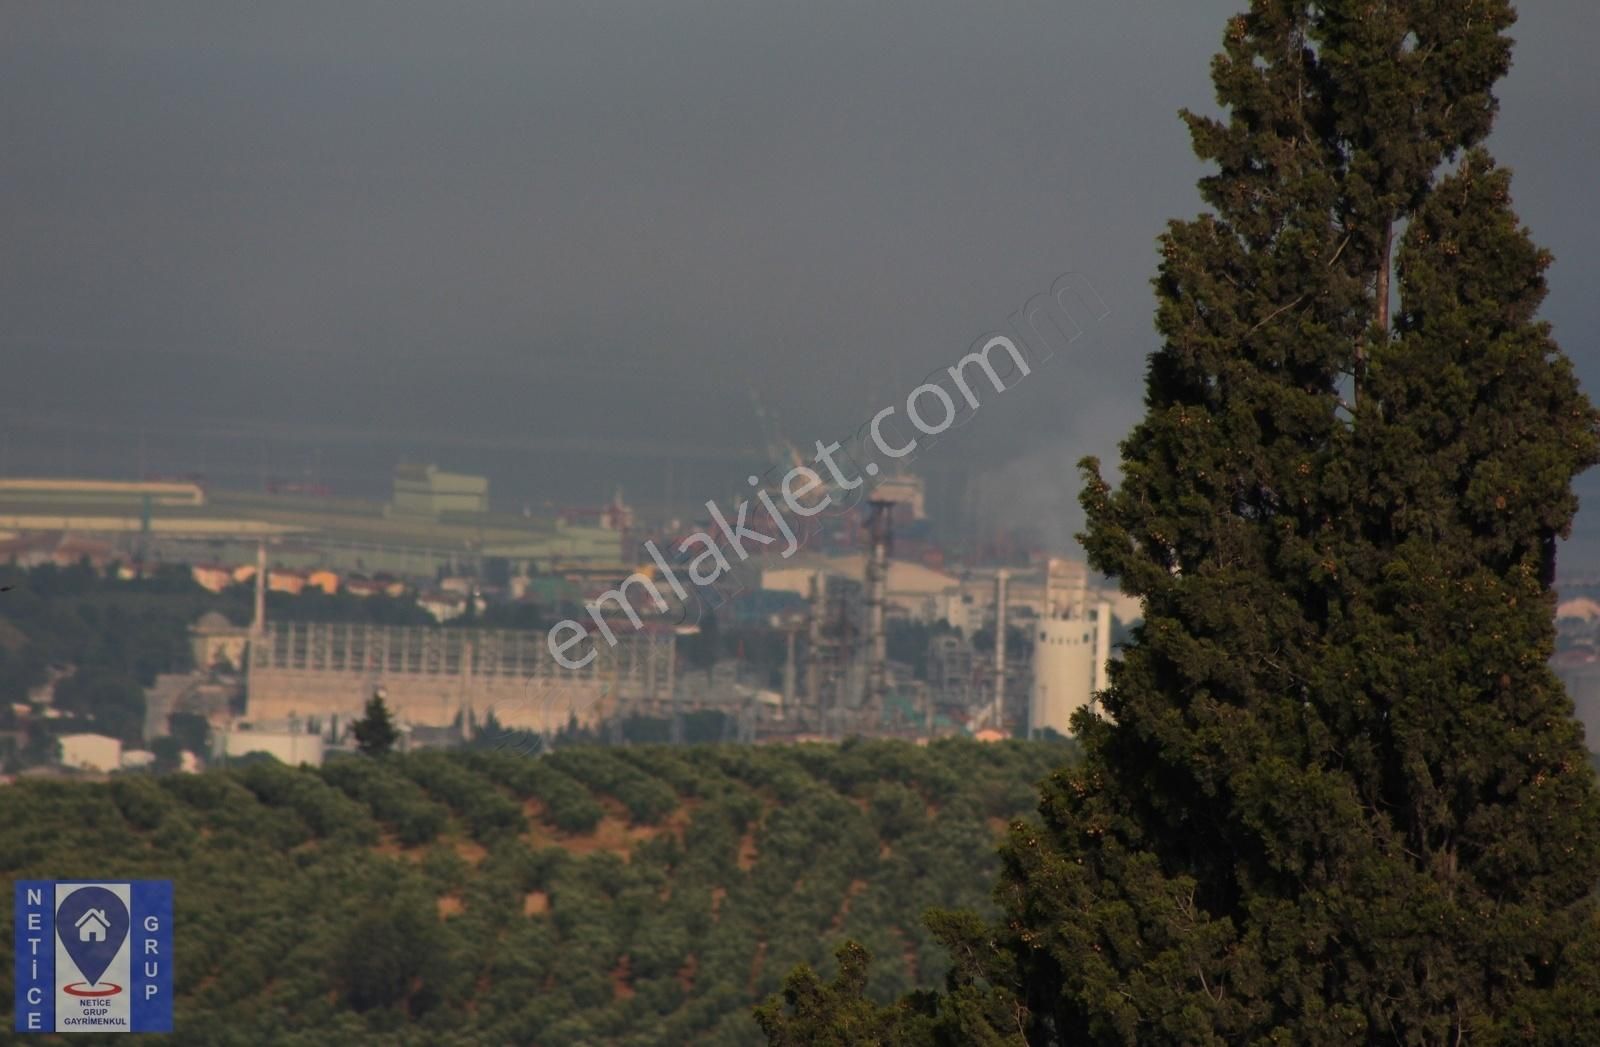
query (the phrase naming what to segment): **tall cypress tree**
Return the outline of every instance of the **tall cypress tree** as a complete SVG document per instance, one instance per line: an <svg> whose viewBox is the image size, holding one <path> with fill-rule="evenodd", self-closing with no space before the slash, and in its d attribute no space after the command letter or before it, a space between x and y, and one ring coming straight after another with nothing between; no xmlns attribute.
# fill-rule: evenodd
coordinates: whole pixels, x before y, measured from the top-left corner
<svg viewBox="0 0 1600 1047"><path fill-rule="evenodd" d="M391 752L399 740L400 734L387 707L381 692L375 692L366 703L363 717L352 724L352 732L362 753L369 756L384 756Z"/></svg>
<svg viewBox="0 0 1600 1047"><path fill-rule="evenodd" d="M1216 169L1199 183L1209 213L1172 224L1161 240L1157 325L1163 344L1149 359L1145 417L1124 442L1118 487L1084 462L1089 560L1143 601L1144 615L1100 699L1105 716L1084 712L1074 721L1086 758L1045 783L1038 823L1014 825L1003 851L1000 924L944 913L929 924L953 949L947 993L916 995L877 1015L860 1009L861 959L830 1005L807 1008L805 971L791 982L791 1016L776 1000L761 1012L768 1036L844 1042L1141 1044L1600 1043L1600 930L1592 897L1600 878L1600 802L1571 704L1552 672L1555 543L1577 511L1571 480L1600 458L1600 420L1537 315L1549 262L1510 211L1509 179L1481 147L1496 110L1491 88L1510 66L1507 0L1260 0L1229 24L1212 72L1225 120L1186 114L1196 153Z"/></svg>
<svg viewBox="0 0 1600 1047"><path fill-rule="evenodd" d="M1027 1008L1030 1040L1075 1043L1595 1042L1600 1039L1599 942L1590 896L1600 878L1600 804L1570 701L1545 663L1553 649L1553 547L1577 509L1570 481L1598 458L1596 414L1536 314L1548 261L1510 211L1508 178L1480 147L1496 108L1490 88L1510 65L1506 0L1260 0L1230 24L1212 72L1225 120L1185 114L1197 154L1216 168L1199 184L1210 213L1171 225L1161 240L1157 325L1163 343L1149 362L1145 417L1122 445L1121 481L1114 489L1085 461L1086 548L1093 564L1143 601L1144 617L1101 699L1106 717L1078 716L1086 760L1046 784L1039 824L1012 829L999 898L1007 914L984 975L1013 984Z"/></svg>

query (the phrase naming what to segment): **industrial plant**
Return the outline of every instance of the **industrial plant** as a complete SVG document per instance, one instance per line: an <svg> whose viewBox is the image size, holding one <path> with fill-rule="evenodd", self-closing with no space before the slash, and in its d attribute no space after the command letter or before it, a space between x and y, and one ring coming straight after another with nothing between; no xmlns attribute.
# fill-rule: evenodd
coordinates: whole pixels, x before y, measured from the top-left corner
<svg viewBox="0 0 1600 1047"><path fill-rule="evenodd" d="M717 723L718 737L750 741L969 735L985 739L1072 733L1072 716L1106 686L1116 631L1138 617L1137 605L1095 583L1082 562L1037 549L993 561L942 546L927 514L924 482L904 471L885 478L859 505L809 532L795 555L756 555L713 586L681 594L651 582L661 601L626 606L627 577L661 580L641 551L645 543L671 545L693 522L650 519L617 494L606 506L557 508L541 514L496 511L486 478L407 462L395 468L387 502L365 501L302 488L237 491L188 480L93 481L67 478L0 478L0 557L18 566L86 566L129 582L175 572L222 603L191 623L192 668L160 677L147 689L144 738L124 740L135 751L167 733L174 713L205 719L217 760L262 750L292 762L320 762L324 749L349 744L348 729L374 695L381 696L414 745L481 744L496 737L544 740L574 730L617 741L654 722L665 740L685 738L685 724ZM553 658L547 629L562 614L585 614L586 632L567 653L582 663L574 669Z"/></svg>

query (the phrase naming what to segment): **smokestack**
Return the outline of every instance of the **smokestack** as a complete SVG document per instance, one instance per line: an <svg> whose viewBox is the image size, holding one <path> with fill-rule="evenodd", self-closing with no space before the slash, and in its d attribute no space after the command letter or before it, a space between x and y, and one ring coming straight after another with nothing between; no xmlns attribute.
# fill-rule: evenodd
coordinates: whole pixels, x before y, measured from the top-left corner
<svg viewBox="0 0 1600 1047"><path fill-rule="evenodd" d="M791 619L785 625L786 643L786 655L783 679L783 697L785 713L792 715L796 689L796 636L798 625Z"/></svg>
<svg viewBox="0 0 1600 1047"><path fill-rule="evenodd" d="M871 709L877 714L880 724L886 690L887 654L885 619L886 590L888 569L888 549L892 526L893 502L872 500L870 523L871 552L866 572L869 643L867 691Z"/></svg>
<svg viewBox="0 0 1600 1047"><path fill-rule="evenodd" d="M807 707L817 717L819 730L822 726L821 689L822 657L822 625L825 613L825 582L823 573L819 570L810 575L810 615L808 624L807 675Z"/></svg>
<svg viewBox="0 0 1600 1047"><path fill-rule="evenodd" d="M1007 589L1009 571L1001 567L996 574L995 607L995 631L994 648L995 670L993 709L993 726L997 731L1002 729L1004 706L1006 671L1006 631L1008 600Z"/></svg>

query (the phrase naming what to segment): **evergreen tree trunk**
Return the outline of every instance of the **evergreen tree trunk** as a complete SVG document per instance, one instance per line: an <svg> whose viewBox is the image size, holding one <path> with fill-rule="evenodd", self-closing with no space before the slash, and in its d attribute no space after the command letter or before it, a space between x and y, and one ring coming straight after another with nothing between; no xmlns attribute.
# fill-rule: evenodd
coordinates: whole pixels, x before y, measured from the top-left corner
<svg viewBox="0 0 1600 1047"><path fill-rule="evenodd" d="M1510 64L1506 0L1260 0L1230 23L1212 73L1227 120L1186 115L1198 154L1217 168L1200 183L1210 214L1171 224L1161 242L1157 326L1164 342L1149 362L1146 417L1125 441L1117 490L1086 461L1086 547L1092 563L1143 600L1145 616L1102 698L1109 719L1078 715L1086 761L1047 784L1038 825L1014 828L1005 852L1003 932L1037 1043L1594 1043L1600 1031L1600 942L1589 897L1600 878L1600 803L1570 702L1546 664L1553 647L1553 537L1566 533L1576 507L1570 481L1597 459L1596 415L1536 314L1548 262L1510 212L1508 178L1479 147L1493 120L1492 86ZM1400 303L1390 319L1391 265Z"/></svg>

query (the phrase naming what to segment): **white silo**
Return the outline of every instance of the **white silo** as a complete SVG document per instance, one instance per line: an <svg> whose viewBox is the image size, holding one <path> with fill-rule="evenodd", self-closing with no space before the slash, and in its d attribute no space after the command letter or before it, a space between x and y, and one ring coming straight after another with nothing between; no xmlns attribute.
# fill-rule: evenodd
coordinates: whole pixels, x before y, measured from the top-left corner
<svg viewBox="0 0 1600 1047"><path fill-rule="evenodd" d="M1110 654L1111 604L1100 600L1091 609L1087 604L1086 571L1081 563L1052 559L1048 565L1045 614L1041 617L1034 637L1033 662L1033 686L1030 698L1029 734L1048 728L1064 735L1071 732L1070 719L1076 710L1092 703L1094 692L1106 686L1106 665Z"/></svg>

